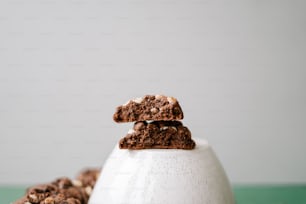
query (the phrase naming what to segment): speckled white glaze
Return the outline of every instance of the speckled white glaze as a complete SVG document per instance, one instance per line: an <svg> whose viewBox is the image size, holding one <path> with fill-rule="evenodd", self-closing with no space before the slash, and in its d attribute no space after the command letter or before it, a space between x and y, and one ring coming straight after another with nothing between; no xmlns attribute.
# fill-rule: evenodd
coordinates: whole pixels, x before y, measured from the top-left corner
<svg viewBox="0 0 306 204"><path fill-rule="evenodd" d="M195 139L197 145L194 150L157 149L137 150L124 150L120 149L116 146L106 162L104 166L102 174L97 182L90 199L89 204L173 204L234 204L234 199L229 182L221 165L211 147L205 140L199 139Z"/></svg>

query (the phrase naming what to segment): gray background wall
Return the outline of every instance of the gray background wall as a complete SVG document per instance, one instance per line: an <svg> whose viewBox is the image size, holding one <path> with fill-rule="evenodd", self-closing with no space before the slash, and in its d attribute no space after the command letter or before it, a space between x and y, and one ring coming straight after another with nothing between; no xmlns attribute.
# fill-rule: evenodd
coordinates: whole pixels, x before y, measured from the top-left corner
<svg viewBox="0 0 306 204"><path fill-rule="evenodd" d="M0 184L29 184L49 181L59 176L74 176L81 168L89 166L101 166L118 140L125 135L131 125L115 124L112 119L115 108L129 99L149 93L164 93L178 98L185 113L184 124L188 126L195 137L206 138L213 146L233 183L275 183L306 182L306 128L306 81L306 26L305 1L265 1L159 0L155 1L133 0L118 1L56 0L39 1L1 0L0 6Z"/></svg>

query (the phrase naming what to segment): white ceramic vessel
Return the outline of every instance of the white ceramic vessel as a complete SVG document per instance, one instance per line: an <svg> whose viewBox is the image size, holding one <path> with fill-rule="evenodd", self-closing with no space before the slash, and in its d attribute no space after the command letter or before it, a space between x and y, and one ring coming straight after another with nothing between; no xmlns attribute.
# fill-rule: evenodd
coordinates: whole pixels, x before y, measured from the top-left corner
<svg viewBox="0 0 306 204"><path fill-rule="evenodd" d="M97 182L90 199L89 204L187 204L235 204L230 184L222 167L210 145L204 140L195 138L196 148L192 150L160 149L132 150L124 150L120 149L116 146L104 165L101 175Z"/></svg>

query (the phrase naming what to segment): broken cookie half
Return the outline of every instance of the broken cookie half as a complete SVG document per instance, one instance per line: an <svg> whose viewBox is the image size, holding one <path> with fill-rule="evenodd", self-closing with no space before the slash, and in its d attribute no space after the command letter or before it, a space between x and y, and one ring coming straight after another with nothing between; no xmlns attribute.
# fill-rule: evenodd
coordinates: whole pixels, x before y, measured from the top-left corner
<svg viewBox="0 0 306 204"><path fill-rule="evenodd" d="M115 122L131 122L151 120L157 121L164 120L166 121L181 120L183 119L183 113L181 108L178 102L175 98L162 95L147 95L143 97L130 100L125 104L118 107L117 108L113 118Z"/></svg>
<svg viewBox="0 0 306 204"><path fill-rule="evenodd" d="M179 120L183 120L183 112L176 98L162 95L147 95L143 97L130 100L125 104L118 107L113 117L116 122L135 122L133 129L131 129L125 137L120 140L119 145L120 149L130 149L134 150L145 149L185 149L190 150L195 148L195 143L191 137L191 133L188 128L184 126Z"/></svg>
<svg viewBox="0 0 306 204"><path fill-rule="evenodd" d="M123 149L135 149L133 150L142 149L193 149L195 146L195 142L191 138L191 133L188 128L184 126L181 122L177 121L158 121L148 122L143 121L139 122L136 122L132 130L130 130L126 136L119 141L119 147Z"/></svg>

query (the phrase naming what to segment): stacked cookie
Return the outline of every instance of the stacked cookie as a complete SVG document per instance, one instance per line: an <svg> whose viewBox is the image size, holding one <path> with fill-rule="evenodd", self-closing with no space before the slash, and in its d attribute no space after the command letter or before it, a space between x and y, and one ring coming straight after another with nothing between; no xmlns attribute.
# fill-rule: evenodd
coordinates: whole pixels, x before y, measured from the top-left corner
<svg viewBox="0 0 306 204"><path fill-rule="evenodd" d="M83 171L79 174L75 180L70 180L69 178L65 177L60 178L50 183L38 185L32 187L27 190L25 195L20 199L13 204L87 204L90 195L98 177L101 169L88 169Z"/></svg>
<svg viewBox="0 0 306 204"><path fill-rule="evenodd" d="M176 98L159 95L147 95L143 97L130 100L125 104L118 107L113 117L114 121L119 123L126 122L134 122L133 129L129 130L127 135L119 141L119 147L122 149L135 149L133 150L142 149L192 149L195 147L195 143L191 137L191 133L187 127L183 126L182 122L179 121L184 118L183 112Z"/></svg>

